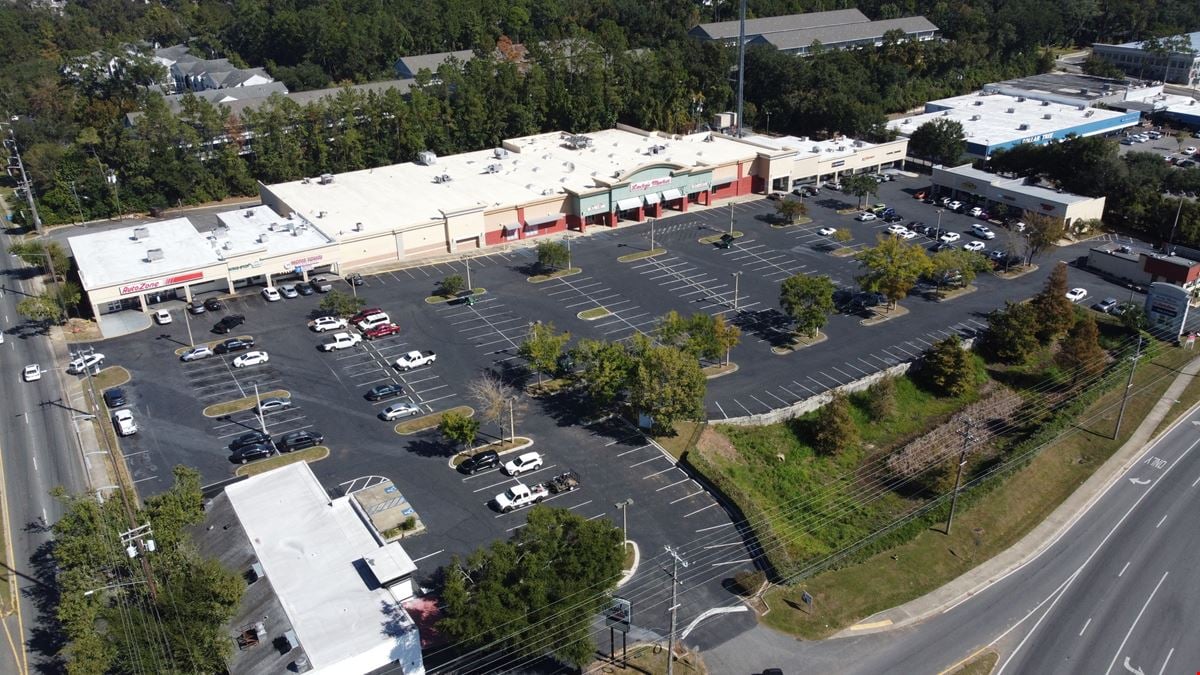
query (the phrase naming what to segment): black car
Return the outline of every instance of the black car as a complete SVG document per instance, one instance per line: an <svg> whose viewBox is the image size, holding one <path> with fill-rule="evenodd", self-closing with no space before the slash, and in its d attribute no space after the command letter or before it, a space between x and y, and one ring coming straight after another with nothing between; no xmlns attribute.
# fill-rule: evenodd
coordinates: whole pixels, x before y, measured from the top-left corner
<svg viewBox="0 0 1200 675"><path fill-rule="evenodd" d="M204 301L205 308L209 311L218 311L224 309L224 305L219 299L215 298L210 298Z"/></svg>
<svg viewBox="0 0 1200 675"><path fill-rule="evenodd" d="M207 310L203 301L197 299L193 301L187 305L188 311L192 314L201 314L206 312Z"/></svg>
<svg viewBox="0 0 1200 675"><path fill-rule="evenodd" d="M271 444L272 438L270 435L260 430L253 430L239 436L229 443L229 447L231 451L236 451L245 446L259 444Z"/></svg>
<svg viewBox="0 0 1200 675"><path fill-rule="evenodd" d="M295 288L298 293L302 296L311 296L315 292L312 287L306 284L296 284Z"/></svg>
<svg viewBox="0 0 1200 675"><path fill-rule="evenodd" d="M112 388L104 392L103 397L106 405L109 409L124 405L128 402L124 391L120 388Z"/></svg>
<svg viewBox="0 0 1200 675"><path fill-rule="evenodd" d="M244 464L253 460L263 459L272 456L275 452L275 448L269 444L261 443L242 446L233 452L230 458L232 462Z"/></svg>
<svg viewBox="0 0 1200 675"><path fill-rule="evenodd" d="M361 286L365 283L363 278L361 274L357 273L351 273L344 278L350 284L354 286Z"/></svg>
<svg viewBox="0 0 1200 675"><path fill-rule="evenodd" d="M307 430L298 430L284 434L275 442L275 446L282 452L290 452L307 448L319 445L324 442L324 436L318 432Z"/></svg>
<svg viewBox="0 0 1200 675"><path fill-rule="evenodd" d="M402 385L394 383L390 383L376 386L369 390L365 395L368 400L375 401L385 400L403 395L404 389Z"/></svg>
<svg viewBox="0 0 1200 675"><path fill-rule="evenodd" d="M884 216L883 221L886 223L897 223L903 220L902 216L894 213L890 215Z"/></svg>
<svg viewBox="0 0 1200 675"><path fill-rule="evenodd" d="M212 331L219 334L227 334L232 330L245 322L245 316L237 314L232 314L224 317L216 324L213 326Z"/></svg>
<svg viewBox="0 0 1200 675"><path fill-rule="evenodd" d="M719 240L715 243L715 247L723 249L727 249L731 248L732 243L736 238L730 234L726 233L721 236Z"/></svg>
<svg viewBox="0 0 1200 675"><path fill-rule="evenodd" d="M499 456L497 452L493 450L487 450L470 457L463 461L458 467L459 470L468 474L474 474L478 472L495 468L499 463Z"/></svg>
<svg viewBox="0 0 1200 675"><path fill-rule="evenodd" d="M223 341L215 346L214 352L218 354L225 354L249 349L253 347L255 343L253 338L232 338Z"/></svg>

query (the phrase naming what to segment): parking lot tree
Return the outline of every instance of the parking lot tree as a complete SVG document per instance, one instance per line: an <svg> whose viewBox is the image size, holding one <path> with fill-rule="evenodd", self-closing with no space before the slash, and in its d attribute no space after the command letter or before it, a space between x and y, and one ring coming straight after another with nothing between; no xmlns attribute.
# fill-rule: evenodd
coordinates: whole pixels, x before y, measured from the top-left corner
<svg viewBox="0 0 1200 675"><path fill-rule="evenodd" d="M857 174L842 179L843 191L859 198L859 208L865 207L868 197L878 194L878 182L870 174Z"/></svg>
<svg viewBox="0 0 1200 675"><path fill-rule="evenodd" d="M782 309L793 321L797 333L814 338L835 310L833 295L835 289L832 280L827 276L812 276L804 274L795 274L787 279L781 284L779 302Z"/></svg>
<svg viewBox="0 0 1200 675"><path fill-rule="evenodd" d="M952 335L932 345L923 356L920 367L917 372L918 378L928 389L941 396L959 396L968 392L973 385L974 375L969 353L963 348L960 338L956 335Z"/></svg>
<svg viewBox="0 0 1200 675"><path fill-rule="evenodd" d="M808 208L804 201L785 198L776 202L777 211L784 221L793 225L808 214Z"/></svg>
<svg viewBox="0 0 1200 675"><path fill-rule="evenodd" d="M1056 245L1063 238L1065 231L1065 225L1062 219L1038 213L1027 213L1026 221L1026 264L1031 264L1033 259L1049 248Z"/></svg>
<svg viewBox="0 0 1200 675"><path fill-rule="evenodd" d="M545 240L538 243L536 250L538 267L542 270L554 270L566 268L569 263L570 256L566 246L562 242Z"/></svg>
<svg viewBox="0 0 1200 675"><path fill-rule="evenodd" d="M529 509L527 524L516 530L508 541L497 541L470 554L465 560L455 556L440 576L445 580L441 597L444 614L437 627L459 646L467 648L486 648L488 652L506 652L517 658L542 657L548 649L561 661L580 668L593 660L596 647L592 637L592 620L609 603L609 595L621 574L623 559L621 530L606 520L588 520L567 510L541 505Z"/></svg>
<svg viewBox="0 0 1200 675"><path fill-rule="evenodd" d="M565 345L569 342L571 335L567 332L558 333L553 323L547 322L538 322L531 325L524 341L519 348L518 354L526 359L530 367L537 375L539 386L542 381L542 373L553 373L558 369L559 361L564 352Z"/></svg>
<svg viewBox="0 0 1200 675"><path fill-rule="evenodd" d="M1176 132L1171 136L1178 146L1176 152L1182 151L1184 145L1190 141L1190 137L1186 131L1181 130Z"/></svg>
<svg viewBox="0 0 1200 675"><path fill-rule="evenodd" d="M698 358L710 361L717 361L740 342L741 329L727 323L722 315L713 316L706 313L697 313L685 318L673 310L661 318L655 332L655 337L663 344L680 348Z"/></svg>
<svg viewBox="0 0 1200 675"><path fill-rule="evenodd" d="M833 235L833 239L838 242L843 244L852 240L853 236L852 232L847 228L837 228Z"/></svg>
<svg viewBox="0 0 1200 675"><path fill-rule="evenodd" d="M1065 296L1068 292L1068 271L1065 263L1060 262L1053 269L1042 291L1033 298L1031 303L1038 318L1038 324L1036 335L1041 345L1046 345L1069 330L1076 321L1075 305Z"/></svg>
<svg viewBox="0 0 1200 675"><path fill-rule="evenodd" d="M884 377L867 389L866 396L866 409L871 421L880 422L886 420L895 414L897 408L895 379L891 377Z"/></svg>
<svg viewBox="0 0 1200 675"><path fill-rule="evenodd" d="M466 283L463 277L457 274L453 274L442 279L438 284L440 294L445 297L453 297L466 289Z"/></svg>
<svg viewBox="0 0 1200 675"><path fill-rule="evenodd" d="M988 315L988 325L983 341L984 350L993 360L1013 364L1024 363L1029 356L1038 346L1036 335L1038 320L1035 310L1030 303L1016 303L1009 301L1004 308L995 310Z"/></svg>
<svg viewBox="0 0 1200 675"><path fill-rule="evenodd" d="M349 317L356 313L365 306L366 302L365 298L349 294L337 290L333 290L325 294L319 305L320 310L336 316Z"/></svg>
<svg viewBox="0 0 1200 675"><path fill-rule="evenodd" d="M661 432L669 430L676 421L687 419L699 419L703 412L703 401L706 390L706 379L696 358L683 350L672 346L657 344L644 336L637 335L629 349L632 359L629 382L629 401L634 411L652 418L653 430Z"/></svg>
<svg viewBox="0 0 1200 675"><path fill-rule="evenodd" d="M1057 361L1074 383L1091 378L1104 370L1107 359L1107 354L1100 344L1097 324L1090 314L1085 314L1079 318L1067 332L1060 345Z"/></svg>
<svg viewBox="0 0 1200 675"><path fill-rule="evenodd" d="M879 236L875 247L864 249L854 255L865 272L857 278L864 291L882 293L888 300L890 307L894 307L897 302L907 296L920 277L930 273L932 265L929 257L923 248L905 243L897 237Z"/></svg>
<svg viewBox="0 0 1200 675"><path fill-rule="evenodd" d="M571 351L577 368L575 376L582 385L594 410L601 411L610 409L622 392L628 388L633 361L627 349L622 344L584 338L580 340Z"/></svg>
<svg viewBox="0 0 1200 675"><path fill-rule="evenodd" d="M918 127L910 137L909 148L912 155L929 161L933 164L941 164L947 166L956 165L966 150L966 144L962 123L945 118L937 118Z"/></svg>
<svg viewBox="0 0 1200 675"><path fill-rule="evenodd" d="M497 424L501 438L505 436L506 425L512 425L508 430L510 438L515 435L515 425L526 410L525 399L519 397L516 390L490 371L486 371L467 385L467 392L478 405L478 415L484 421Z"/></svg>
<svg viewBox="0 0 1200 675"><path fill-rule="evenodd" d="M443 414L438 426L438 431L448 440L469 448L475 441L480 427L480 421L455 411L450 411Z"/></svg>
<svg viewBox="0 0 1200 675"><path fill-rule="evenodd" d="M65 316L64 308L50 294L50 292L42 295L26 297L19 301L17 305L17 312L31 321L42 323L61 323Z"/></svg>
<svg viewBox="0 0 1200 675"><path fill-rule="evenodd" d="M1130 303L1123 306L1123 311L1120 316L1122 324L1129 330L1134 333L1146 330L1148 326L1148 318L1143 307L1137 304Z"/></svg>
<svg viewBox="0 0 1200 675"><path fill-rule="evenodd" d="M835 390L832 394L829 402L819 410L812 423L812 443L814 450L823 455L835 455L847 448L856 447L860 439L851 414L851 404L845 394L839 390Z"/></svg>

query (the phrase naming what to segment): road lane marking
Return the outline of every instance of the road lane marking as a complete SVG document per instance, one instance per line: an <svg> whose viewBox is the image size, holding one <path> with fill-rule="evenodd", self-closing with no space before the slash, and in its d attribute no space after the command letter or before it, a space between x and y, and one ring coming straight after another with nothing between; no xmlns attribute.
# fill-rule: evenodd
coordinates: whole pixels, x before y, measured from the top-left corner
<svg viewBox="0 0 1200 675"><path fill-rule="evenodd" d="M1171 648L1158 673L1158 675L1163 675L1172 656L1175 649Z"/></svg>
<svg viewBox="0 0 1200 675"><path fill-rule="evenodd" d="M1164 515L1156 525L1156 529L1160 527L1163 523L1167 517L1167 515Z"/></svg>
<svg viewBox="0 0 1200 675"><path fill-rule="evenodd" d="M1117 650L1108 668L1105 672L1106 675L1111 671L1125 646L1134 629L1155 595L1169 574L1169 571L1165 571L1134 620Z"/></svg>
<svg viewBox="0 0 1200 675"><path fill-rule="evenodd" d="M1079 634L1080 638L1082 636L1090 624L1093 618L1089 617L1085 623Z"/></svg>
<svg viewBox="0 0 1200 675"><path fill-rule="evenodd" d="M1130 565L1130 562L1127 562L1122 568L1118 575L1117 575L1119 579L1120 578Z"/></svg>

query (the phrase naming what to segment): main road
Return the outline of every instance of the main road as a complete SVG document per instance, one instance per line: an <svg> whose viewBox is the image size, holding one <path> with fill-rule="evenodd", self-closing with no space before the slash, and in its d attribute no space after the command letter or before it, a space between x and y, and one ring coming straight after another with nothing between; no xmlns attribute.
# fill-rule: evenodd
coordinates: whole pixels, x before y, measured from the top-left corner
<svg viewBox="0 0 1200 675"><path fill-rule="evenodd" d="M48 555L51 539L48 528L61 514L60 504L49 493L59 485L76 494L88 489L72 418L78 414L63 390L62 369L56 364L50 339L41 331L27 324L16 311L17 302L34 291L27 266L7 252L11 240L6 233L0 236L3 260L0 282L0 329L4 334L0 350L0 464L3 472L0 490L6 506L4 564L10 587L18 593L18 605L3 616L4 637L0 644L0 672L24 674L51 662L58 647L53 626L41 612L53 606L46 601L55 593L53 564ZM20 373L26 364L39 364L47 371L40 380L26 383Z"/></svg>
<svg viewBox="0 0 1200 675"><path fill-rule="evenodd" d="M1200 417L1195 411L1146 448L1129 470L1120 475L1079 519L1038 556L989 587L917 625L886 632L806 643L760 627L705 652L706 663L717 672L756 672L773 665L798 673L939 673L975 653L991 647L1000 655L995 674L1052 673L1161 675L1165 673L1200 672L1200 566L1196 562L1200 528Z"/></svg>

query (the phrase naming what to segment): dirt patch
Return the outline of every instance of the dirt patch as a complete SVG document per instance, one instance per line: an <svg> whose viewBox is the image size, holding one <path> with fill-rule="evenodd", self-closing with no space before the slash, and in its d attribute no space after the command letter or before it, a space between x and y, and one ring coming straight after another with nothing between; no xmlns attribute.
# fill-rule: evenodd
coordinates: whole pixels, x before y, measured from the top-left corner
<svg viewBox="0 0 1200 675"><path fill-rule="evenodd" d="M711 427L706 427L702 432L696 446L697 450L708 457L733 462L740 458L737 449L726 437Z"/></svg>

